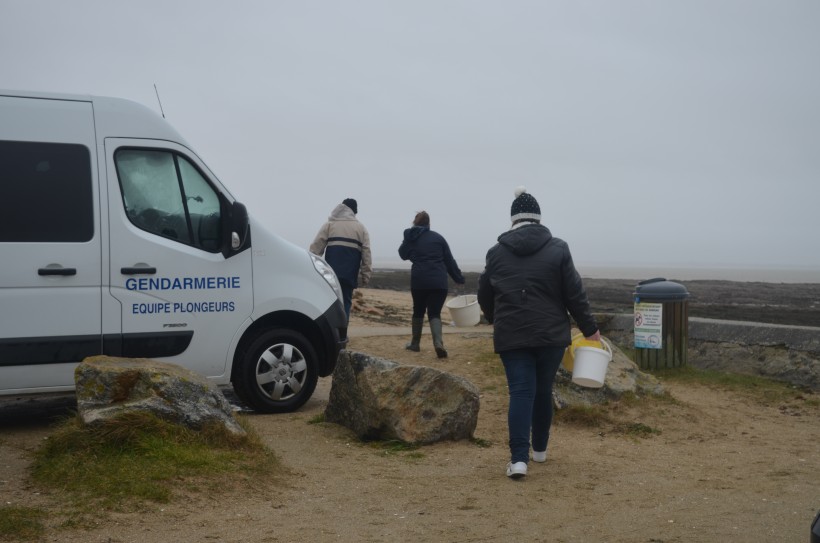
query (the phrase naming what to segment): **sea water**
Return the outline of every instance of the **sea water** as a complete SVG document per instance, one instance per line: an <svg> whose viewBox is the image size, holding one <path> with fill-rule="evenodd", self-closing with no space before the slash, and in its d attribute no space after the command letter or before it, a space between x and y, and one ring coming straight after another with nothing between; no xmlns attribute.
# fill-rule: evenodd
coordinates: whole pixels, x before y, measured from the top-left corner
<svg viewBox="0 0 820 543"><path fill-rule="evenodd" d="M671 280L722 280L742 282L796 283L820 283L820 269L794 268L777 269L773 268L728 268L660 267L616 267L586 266L576 265L582 277L605 279L626 279L643 280L652 278L661 277Z"/></svg>
<svg viewBox="0 0 820 543"><path fill-rule="evenodd" d="M617 266L587 265L582 262L574 262L582 277L601 279L625 279L638 281L660 277L670 280L721 280L743 282L798 283L820 283L820 269L803 267L775 267L767 268L671 266ZM483 272L483 262L473 261L458 262L463 272ZM409 269L410 264L406 262L385 262L375 265L381 269Z"/></svg>

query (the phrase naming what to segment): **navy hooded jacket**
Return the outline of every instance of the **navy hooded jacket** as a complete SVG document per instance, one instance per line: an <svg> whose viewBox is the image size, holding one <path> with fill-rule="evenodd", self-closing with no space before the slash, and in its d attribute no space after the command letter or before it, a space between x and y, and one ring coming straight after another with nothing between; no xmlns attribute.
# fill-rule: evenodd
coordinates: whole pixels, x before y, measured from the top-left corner
<svg viewBox="0 0 820 543"><path fill-rule="evenodd" d="M411 274L411 289L448 289L448 274L457 284L464 284L465 280L452 255L446 240L439 234L431 230L426 226L414 226L405 230L403 240L398 250L400 258L412 261Z"/></svg>

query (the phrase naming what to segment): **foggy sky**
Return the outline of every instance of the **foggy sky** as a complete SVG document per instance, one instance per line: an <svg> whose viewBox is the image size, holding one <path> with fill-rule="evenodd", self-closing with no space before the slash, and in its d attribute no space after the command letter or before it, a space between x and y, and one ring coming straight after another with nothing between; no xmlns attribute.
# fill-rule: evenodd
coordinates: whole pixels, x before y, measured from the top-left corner
<svg viewBox="0 0 820 543"><path fill-rule="evenodd" d="M370 232L376 265L395 264L402 233L419 209L430 212L433 229L445 236L462 268L480 262L499 234L508 228L514 188L524 184L540 204L544 224L569 244L578 267L591 266L820 267L818 236L820 195L820 2L737 0L490 1L482 0L211 2L0 0L0 88L117 96L138 101L160 113L155 84L166 116L236 197L271 230L306 249L334 206L348 196L358 199L360 219Z"/></svg>

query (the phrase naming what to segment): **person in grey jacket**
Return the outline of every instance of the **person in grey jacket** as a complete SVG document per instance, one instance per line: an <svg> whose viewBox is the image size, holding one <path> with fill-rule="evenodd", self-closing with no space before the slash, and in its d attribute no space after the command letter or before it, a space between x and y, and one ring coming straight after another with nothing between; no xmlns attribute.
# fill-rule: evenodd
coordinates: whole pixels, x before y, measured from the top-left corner
<svg viewBox="0 0 820 543"><path fill-rule="evenodd" d="M338 277L342 292L345 311L349 320L353 291L360 283L365 287L369 282L372 271L372 260L369 233L362 223L357 220L357 200L348 197L333 209L326 223L321 227L309 249L314 254L324 257Z"/></svg>
<svg viewBox="0 0 820 543"><path fill-rule="evenodd" d="M484 270L479 279L478 302L487 320L494 325L494 350L499 354L505 369L510 397L508 414L510 461L507 466L507 477L516 478L526 476L531 436L534 462L546 462L548 440L553 413L552 402L553 383L566 347L571 343L571 315L586 338L600 341L600 332L590 310L588 299L581 278L574 265L567 242L553 236L547 227L540 224L540 208L535 198L526 192L526 187L517 187L511 209L512 228L498 237L498 243L488 251Z"/></svg>
<svg viewBox="0 0 820 543"><path fill-rule="evenodd" d="M430 217L426 211L420 211L415 216L412 227L404 230L403 239L398 251L401 258L412 262L411 271L411 293L413 301L412 328L411 340L405 348L418 353L425 312L428 318L436 354L440 358L446 358L448 354L444 346L440 314L448 293L448 274L457 284L464 284L465 280L456 262L444 237L430 229Z"/></svg>

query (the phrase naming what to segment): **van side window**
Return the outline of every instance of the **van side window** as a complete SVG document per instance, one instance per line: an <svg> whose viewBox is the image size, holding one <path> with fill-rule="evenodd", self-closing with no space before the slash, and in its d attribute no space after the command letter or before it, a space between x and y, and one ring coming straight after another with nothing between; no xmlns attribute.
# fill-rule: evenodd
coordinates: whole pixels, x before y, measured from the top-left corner
<svg viewBox="0 0 820 543"><path fill-rule="evenodd" d="M115 155L115 162L122 192L126 214L134 225L148 232L211 252L219 252L221 243L221 225L220 202L218 195L195 166L183 156L172 152L148 149L119 149Z"/></svg>
<svg viewBox="0 0 820 543"><path fill-rule="evenodd" d="M0 242L88 242L94 235L93 191L90 155L89 151L84 145L32 142L0 141Z"/></svg>

